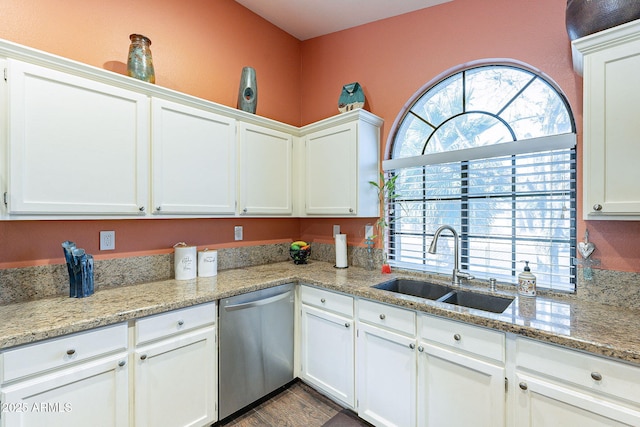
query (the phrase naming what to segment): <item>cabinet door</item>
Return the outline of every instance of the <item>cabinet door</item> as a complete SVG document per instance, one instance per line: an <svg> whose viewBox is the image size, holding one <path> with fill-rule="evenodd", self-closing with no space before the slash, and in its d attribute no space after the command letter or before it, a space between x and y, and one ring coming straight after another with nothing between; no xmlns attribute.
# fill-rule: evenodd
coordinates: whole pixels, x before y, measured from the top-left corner
<svg viewBox="0 0 640 427"><path fill-rule="evenodd" d="M360 323L358 330L357 346L358 362L357 375L358 415L362 418L377 426L388 426L411 427L416 425L416 360L415 339L364 324Z"/></svg>
<svg viewBox="0 0 640 427"><path fill-rule="evenodd" d="M640 426L640 411L615 402L596 397L569 386L564 386L559 383L553 383L540 378L520 373L516 373L516 384L517 382L515 415L517 425L524 427L567 426L593 427L610 426Z"/></svg>
<svg viewBox="0 0 640 427"><path fill-rule="evenodd" d="M236 191L236 183L235 120L218 115L211 112L156 98L152 99L152 189L154 214L231 214L235 213Z"/></svg>
<svg viewBox="0 0 640 427"><path fill-rule="evenodd" d="M183 334L137 349L134 354L135 370L135 405L134 410L136 427L151 426L179 427L207 425L217 420L216 408L217 396L217 359L215 341L215 329L211 327Z"/></svg>
<svg viewBox="0 0 640 427"><path fill-rule="evenodd" d="M292 192L292 165L293 137L286 133L251 124L241 123L239 127L240 155L239 177L240 181L240 213L250 215L291 215L293 211Z"/></svg>
<svg viewBox="0 0 640 427"><path fill-rule="evenodd" d="M350 408L354 408L354 362L355 330L353 319L329 313L306 305L302 305L301 334L301 374L302 378L343 403Z"/></svg>
<svg viewBox="0 0 640 427"><path fill-rule="evenodd" d="M3 387L1 395L2 407L1 426L6 427L83 427L90 426L119 427L129 425L129 395L127 353L117 355L82 364Z"/></svg>
<svg viewBox="0 0 640 427"><path fill-rule="evenodd" d="M146 209L148 194L149 106L148 96L61 72L14 60L8 60L9 108L9 214L139 214Z"/></svg>
<svg viewBox="0 0 640 427"><path fill-rule="evenodd" d="M640 107L637 101L640 97L640 82L637 77L640 73L640 40L635 40L628 43L620 44L585 55L584 84L584 213L585 219L597 219L601 216L613 215L607 219L629 219L627 215L635 215L636 219L640 219L640 169L636 166L640 155L640 145L637 138L640 133Z"/></svg>
<svg viewBox="0 0 640 427"><path fill-rule="evenodd" d="M443 427L474 426L497 427L505 425L505 367L489 363L463 354L420 342L418 349L418 425L423 426Z"/></svg>
<svg viewBox="0 0 640 427"><path fill-rule="evenodd" d="M305 166L306 198L305 209L307 214L314 214L357 215L357 175L357 125L353 123L347 123L307 135L305 142L306 158Z"/></svg>

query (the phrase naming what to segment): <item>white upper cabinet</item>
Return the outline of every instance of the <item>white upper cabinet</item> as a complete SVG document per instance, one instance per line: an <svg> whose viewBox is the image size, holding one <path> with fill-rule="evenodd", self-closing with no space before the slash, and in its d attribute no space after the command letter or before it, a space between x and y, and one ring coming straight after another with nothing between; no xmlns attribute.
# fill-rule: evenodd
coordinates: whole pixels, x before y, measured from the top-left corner
<svg viewBox="0 0 640 427"><path fill-rule="evenodd" d="M640 220L640 169L637 165L640 154L640 144L638 140L640 133L640 105L637 101L640 97L640 21L636 21L578 39L573 42L574 54L574 66L578 72L584 71L583 164L584 201L583 210L584 219Z"/></svg>
<svg viewBox="0 0 640 427"><path fill-rule="evenodd" d="M239 123L239 139L240 159L238 169L240 189L239 212L244 215L277 215L284 216L293 214L293 177L292 173L293 149L293 136L280 131L257 125L245 123Z"/></svg>
<svg viewBox="0 0 640 427"><path fill-rule="evenodd" d="M382 122L379 118L363 110L356 110L303 127L305 145L304 150L304 177L305 181L304 194L305 205L304 212L309 215L379 217L379 203L376 189L368 181L379 181L379 128Z"/></svg>
<svg viewBox="0 0 640 427"><path fill-rule="evenodd" d="M77 214L138 215L146 209L148 180L149 121L149 101L146 95L70 74L20 61L9 59L7 75L8 89L8 213L13 214Z"/></svg>
<svg viewBox="0 0 640 427"><path fill-rule="evenodd" d="M209 111L162 99L152 98L152 205L154 214L231 214L235 213L236 195L235 164L236 160L235 141L236 120Z"/></svg>
<svg viewBox="0 0 640 427"><path fill-rule="evenodd" d="M270 216L310 216L379 217L378 191L368 181L378 181L380 166L380 118L360 108L299 128L128 77L5 41L0 39L0 66L7 76L0 86L0 129L0 160L0 216L4 219L170 217L203 217L227 215Z"/></svg>

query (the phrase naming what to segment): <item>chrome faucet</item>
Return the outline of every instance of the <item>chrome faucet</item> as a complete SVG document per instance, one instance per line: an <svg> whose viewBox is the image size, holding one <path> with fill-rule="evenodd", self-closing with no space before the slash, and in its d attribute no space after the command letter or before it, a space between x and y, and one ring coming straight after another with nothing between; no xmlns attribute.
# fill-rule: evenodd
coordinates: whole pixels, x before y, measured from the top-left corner
<svg viewBox="0 0 640 427"><path fill-rule="evenodd" d="M444 230L449 230L453 234L454 240L454 267L452 277L452 283L455 285L460 285L460 280L462 279L471 280L475 277L466 272L460 271L459 266L459 262L460 258L459 253L459 237L457 232L452 226L448 225L441 225L436 231L432 242L428 250L429 254L436 254L437 242L440 235Z"/></svg>

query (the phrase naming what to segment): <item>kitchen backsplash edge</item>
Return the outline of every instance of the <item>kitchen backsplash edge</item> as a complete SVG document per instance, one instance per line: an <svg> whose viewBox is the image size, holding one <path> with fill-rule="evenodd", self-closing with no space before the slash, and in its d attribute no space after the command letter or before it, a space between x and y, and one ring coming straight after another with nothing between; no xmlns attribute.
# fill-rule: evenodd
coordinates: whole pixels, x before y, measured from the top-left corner
<svg viewBox="0 0 640 427"><path fill-rule="evenodd" d="M18 268L0 269L0 305L68 294L68 274L65 264L55 264ZM167 280L174 277L173 262L173 253L165 254L139 256L101 260L95 262L95 283L96 289ZM567 297L623 307L640 308L640 273L593 269L592 279L588 280L584 278L583 269L578 269L578 293ZM218 270L241 268L290 260L288 244L284 243L218 249ZM333 244L315 243L312 248L311 259L330 263L335 262L335 248ZM348 255L349 265L366 268L368 256L366 247L348 246ZM379 249L373 249L374 264L376 269L382 264L383 252Z"/></svg>

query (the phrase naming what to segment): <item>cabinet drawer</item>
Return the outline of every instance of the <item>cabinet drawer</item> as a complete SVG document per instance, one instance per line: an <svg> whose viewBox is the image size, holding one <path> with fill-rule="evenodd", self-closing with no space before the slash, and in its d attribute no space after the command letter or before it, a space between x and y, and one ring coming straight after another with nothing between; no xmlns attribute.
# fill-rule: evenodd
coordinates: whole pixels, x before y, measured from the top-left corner
<svg viewBox="0 0 640 427"><path fill-rule="evenodd" d="M424 341L446 346L504 363L505 359L505 335L504 333L451 320L430 316L423 315L421 319L420 338Z"/></svg>
<svg viewBox="0 0 640 427"><path fill-rule="evenodd" d="M136 345L175 334L181 332L191 330L206 325L215 323L216 317L216 306L214 302L172 311L165 313L150 316L137 320L135 324L135 341Z"/></svg>
<svg viewBox="0 0 640 427"><path fill-rule="evenodd" d="M544 376L590 389L596 392L613 396L640 404L640 367L634 366L589 354L527 339L518 338L516 342L516 364L518 369L537 372Z"/></svg>
<svg viewBox="0 0 640 427"><path fill-rule="evenodd" d="M127 335L128 331L126 323L52 339L19 347L2 353L2 384L16 379L90 359L108 353L126 350L128 342Z"/></svg>
<svg viewBox="0 0 640 427"><path fill-rule="evenodd" d="M302 303L308 305L316 307L344 315L352 318L354 314L353 301L353 297L309 286L302 286L300 290Z"/></svg>
<svg viewBox="0 0 640 427"><path fill-rule="evenodd" d="M416 330L415 320L416 316L415 312L385 304L361 299L358 303L358 317L360 321L387 328L406 335L415 336Z"/></svg>

